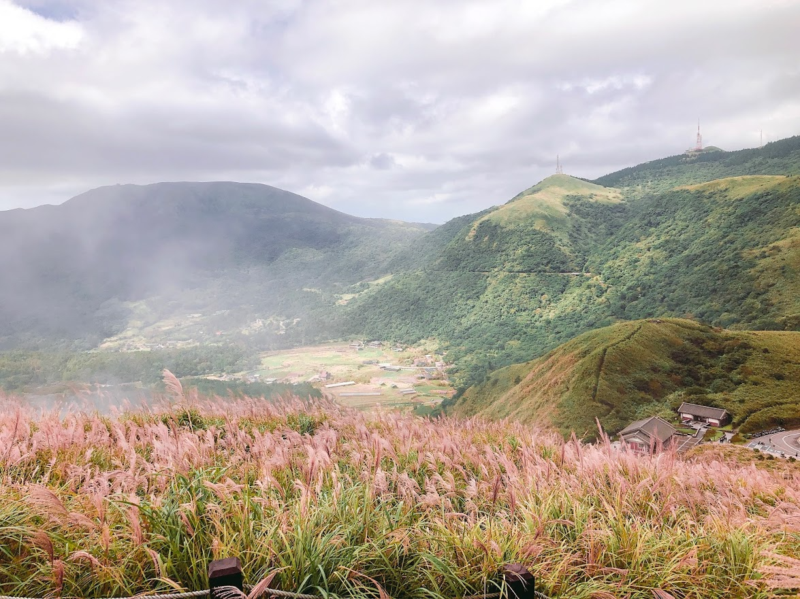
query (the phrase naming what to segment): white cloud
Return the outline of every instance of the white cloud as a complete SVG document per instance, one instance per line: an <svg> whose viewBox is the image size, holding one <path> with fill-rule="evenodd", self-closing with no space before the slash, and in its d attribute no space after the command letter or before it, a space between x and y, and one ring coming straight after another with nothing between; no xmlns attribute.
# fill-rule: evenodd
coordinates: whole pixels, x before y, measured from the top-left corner
<svg viewBox="0 0 800 599"><path fill-rule="evenodd" d="M47 19L7 0L0 0L0 54L14 52L23 55L31 53L36 54L43 54L53 50L62 49L72 49L78 46L83 36L83 31L80 25L74 21L58 22Z"/></svg>
<svg viewBox="0 0 800 599"><path fill-rule="evenodd" d="M780 137L800 133L800 41L795 30L800 14L798 2L751 0L536 0L385 0L289 0L266 3L256 0L57 0L20 0L19 5L0 0L0 208L53 200L55 194L109 183L226 179L263 182L293 190L351 213L435 221L500 203L552 172L555 154L560 154L571 173L592 178L610 169L682 151L692 143L696 118L702 118L705 139L729 149L755 145L760 128Z"/></svg>

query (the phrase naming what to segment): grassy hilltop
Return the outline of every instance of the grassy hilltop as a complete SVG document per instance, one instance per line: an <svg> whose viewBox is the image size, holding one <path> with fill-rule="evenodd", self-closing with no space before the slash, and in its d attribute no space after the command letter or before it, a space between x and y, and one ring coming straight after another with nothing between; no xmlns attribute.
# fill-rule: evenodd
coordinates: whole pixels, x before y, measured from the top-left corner
<svg viewBox="0 0 800 599"><path fill-rule="evenodd" d="M584 446L517 422L491 422L482 419L429 421L392 414L359 414L330 405L272 404L263 401L184 398L173 380L177 404L152 412L130 412L109 419L90 414L36 415L10 402L0 409L0 593L30 596L127 596L137 593L207 588L205 564L216 557L239 556L250 584L273 574L272 587L339 598L452 599L496 590L500 566L521 562L536 575L537 589L554 598L595 599L617 597L652 599L655 590L684 599L768 599L776 589L800 587L796 557L800 552L800 466L786 463L782 469L763 469L744 459L718 462L702 453L695 459L683 460L668 453L648 460L600 446Z"/></svg>
<svg viewBox="0 0 800 599"><path fill-rule="evenodd" d="M671 418L682 401L726 408L733 416L733 421L744 432L759 430L775 425L800 426L800 332L721 330L678 319L630 321L588 332L537 359L498 370L484 383L468 389L450 408L451 413L461 416L482 415L494 418L509 418L525 423L551 423L567 436L573 430L580 436L596 436L596 418L609 433L616 433L632 421L655 414Z"/></svg>

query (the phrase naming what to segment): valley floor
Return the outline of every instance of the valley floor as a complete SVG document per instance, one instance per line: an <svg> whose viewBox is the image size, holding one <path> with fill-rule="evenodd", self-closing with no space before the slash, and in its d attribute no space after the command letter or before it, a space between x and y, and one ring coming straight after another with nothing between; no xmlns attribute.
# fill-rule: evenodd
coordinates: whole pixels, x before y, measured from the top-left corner
<svg viewBox="0 0 800 599"><path fill-rule="evenodd" d="M405 409L410 408L419 413L425 413L439 404L444 398L452 396L454 390L446 376L445 365L435 353L433 348L396 346L387 344L375 345L342 342L262 353L260 368L242 375L251 380L297 383L311 382L328 396L345 406L359 408L389 407Z"/></svg>

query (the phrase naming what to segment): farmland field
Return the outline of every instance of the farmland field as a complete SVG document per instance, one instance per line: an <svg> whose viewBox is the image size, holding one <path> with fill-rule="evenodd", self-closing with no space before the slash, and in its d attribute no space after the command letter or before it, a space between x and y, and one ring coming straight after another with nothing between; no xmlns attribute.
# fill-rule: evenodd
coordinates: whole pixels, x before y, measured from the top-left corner
<svg viewBox="0 0 800 599"><path fill-rule="evenodd" d="M419 347L403 347L401 351L394 351L390 346L355 348L346 343L335 343L266 353L262 355L260 369L252 373L258 375L262 381L272 379L295 383L306 382L314 379L324 372L330 375L329 379L315 382L325 393L343 405L362 408L377 407L404 407L417 408L438 405L443 398L452 395L453 389L443 372L437 371L432 379L426 379L424 369L413 366L414 360L424 360L426 355L430 356L431 364L440 359L433 354L433 348ZM399 371L388 371L381 368L379 364L388 364L404 368ZM327 385L351 381L356 384L340 387L326 387Z"/></svg>

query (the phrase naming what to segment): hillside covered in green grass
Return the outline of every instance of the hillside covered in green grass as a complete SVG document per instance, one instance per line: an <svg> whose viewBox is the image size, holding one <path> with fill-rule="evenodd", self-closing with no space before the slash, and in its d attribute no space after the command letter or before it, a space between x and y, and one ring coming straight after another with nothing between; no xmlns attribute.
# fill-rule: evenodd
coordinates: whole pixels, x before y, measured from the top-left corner
<svg viewBox="0 0 800 599"><path fill-rule="evenodd" d="M800 162L792 151L773 161L765 157L768 147L739 155L739 169L729 164L728 179L693 182L716 171L678 177L667 164L661 174L673 173L672 187L662 192L632 197L629 187L609 188L563 175L554 175L499 207L453 221L425 237L437 237L427 256L413 255L391 279L363 291L351 301L347 330L353 334L411 342L426 338L440 339L457 365L454 373L462 389L482 382L497 367L534 358L581 333L619 321L661 317L687 317L727 329L796 330L800 327L800 176L788 176ZM742 175L738 172L781 171L787 173ZM784 144L792 149L795 137Z"/></svg>
<svg viewBox="0 0 800 599"><path fill-rule="evenodd" d="M464 416L481 415L496 418L509 418L529 424L548 422L565 434L575 431L579 436L595 437L597 418L608 433L616 433L632 421L656 414L674 420L676 408L684 401L723 408L732 413L734 425L746 433L777 425L800 426L800 332L758 331L735 331L713 328L682 319L657 319L624 322L585 333L537 359L501 369L491 374L486 382L471 388L446 408L449 413Z"/></svg>

